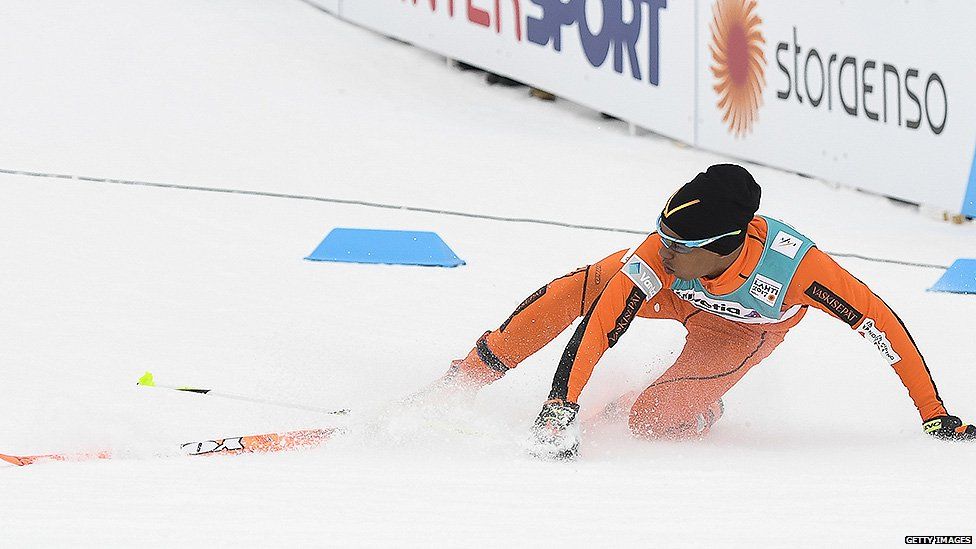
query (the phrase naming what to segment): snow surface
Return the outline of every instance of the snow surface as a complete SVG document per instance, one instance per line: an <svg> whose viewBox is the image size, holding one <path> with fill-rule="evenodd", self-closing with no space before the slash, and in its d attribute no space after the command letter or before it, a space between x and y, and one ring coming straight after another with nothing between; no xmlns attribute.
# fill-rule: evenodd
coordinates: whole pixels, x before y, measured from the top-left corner
<svg viewBox="0 0 976 549"><path fill-rule="evenodd" d="M568 332L466 406L433 415L389 405L438 376L543 282L639 241L640 236L327 203L0 174L0 452L18 454L112 449L127 459L0 469L0 546L627 546L896 546L908 535L976 535L976 446L930 441L904 388L871 346L837 320L812 311L773 355L726 395L726 415L704 442L650 443L631 440L622 424L591 429L576 463L544 463L525 456L520 447L547 391ZM6 0L0 5L0 168L298 194L645 230L672 189L711 163L726 160L650 135L629 137L625 126L564 102L546 103L529 98L525 89L487 87L479 75L450 69L441 58L343 23L296 0L130 1ZM764 188L763 212L790 221L827 250L942 264L976 253L976 227L943 224L878 198L762 167L750 166ZM976 298L925 292L941 272L844 258L840 262L875 289L903 317L923 351L950 412L976 419L972 340ZM321 264L301 260L336 225L437 231L468 264L457 269ZM678 324L644 320L604 358L582 399L583 415L654 378L674 360L684 337ZM175 454L182 441L352 423L352 432L313 451L190 459ZM147 369L162 383L194 385L313 406L354 408L351 419L135 386Z"/></svg>

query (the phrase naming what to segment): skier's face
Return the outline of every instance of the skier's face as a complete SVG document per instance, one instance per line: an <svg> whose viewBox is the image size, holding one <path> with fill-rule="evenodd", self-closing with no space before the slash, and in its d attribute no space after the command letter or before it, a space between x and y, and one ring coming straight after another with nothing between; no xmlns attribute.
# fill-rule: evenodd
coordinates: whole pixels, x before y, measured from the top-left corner
<svg viewBox="0 0 976 549"><path fill-rule="evenodd" d="M680 279L687 280L693 280L697 278L716 276L722 272L727 262L727 258L703 248L690 248L682 246L667 246L662 244L659 253L666 271ZM663 235L681 240L681 236L670 230L665 224L661 222L660 231Z"/></svg>

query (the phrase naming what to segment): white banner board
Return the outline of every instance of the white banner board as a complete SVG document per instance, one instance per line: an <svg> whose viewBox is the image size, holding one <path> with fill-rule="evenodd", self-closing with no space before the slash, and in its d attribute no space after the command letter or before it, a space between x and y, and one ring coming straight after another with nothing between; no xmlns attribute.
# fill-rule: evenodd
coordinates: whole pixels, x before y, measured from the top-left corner
<svg viewBox="0 0 976 549"><path fill-rule="evenodd" d="M786 2L770 0L700 0L698 14L698 126L696 146L899 198L960 212L969 182L976 143L976 35L971 28L976 18L976 2L953 0L823 0L816 2Z"/></svg>
<svg viewBox="0 0 976 549"><path fill-rule="evenodd" d="M694 127L695 6L693 1L643 0L598 1L594 0L346 0L341 8L343 18L379 32L520 81L676 139L692 143Z"/></svg>
<svg viewBox="0 0 976 549"><path fill-rule="evenodd" d="M307 0L322 5L341 3L341 18L441 54L501 74L643 127L706 149L911 201L976 216L976 66L974 62L976 3L971 0L824 0L817 2L790 2L779 0L343 0Z"/></svg>

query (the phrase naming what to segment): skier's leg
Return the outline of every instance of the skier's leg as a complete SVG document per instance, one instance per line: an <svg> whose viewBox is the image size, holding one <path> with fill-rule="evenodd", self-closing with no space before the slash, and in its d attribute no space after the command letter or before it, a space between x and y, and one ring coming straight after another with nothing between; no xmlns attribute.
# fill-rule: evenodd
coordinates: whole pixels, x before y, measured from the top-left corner
<svg viewBox="0 0 976 549"><path fill-rule="evenodd" d="M609 280L621 267L620 260L626 251L619 251L591 265L582 268L552 281L532 294L522 302L498 329L484 333L465 358L452 364L452 371L480 385L492 382L543 347L585 313L603 290Z"/></svg>
<svg viewBox="0 0 976 549"><path fill-rule="evenodd" d="M630 412L630 429L635 436L650 438L685 438L703 436L722 413L721 397L753 366L767 357L784 338L789 327L736 323L705 312L697 312L684 321L688 333L685 346L675 363L659 378L639 395ZM799 318L789 322L789 326L795 325Z"/></svg>
<svg viewBox="0 0 976 549"><path fill-rule="evenodd" d="M638 311L637 316L641 318L665 320L671 320L684 324L692 315L702 312L688 302L679 298L671 291L658 292L651 300L645 302ZM627 418L642 389L638 387L627 391L608 403L601 409L590 414L584 421L589 426L614 422Z"/></svg>

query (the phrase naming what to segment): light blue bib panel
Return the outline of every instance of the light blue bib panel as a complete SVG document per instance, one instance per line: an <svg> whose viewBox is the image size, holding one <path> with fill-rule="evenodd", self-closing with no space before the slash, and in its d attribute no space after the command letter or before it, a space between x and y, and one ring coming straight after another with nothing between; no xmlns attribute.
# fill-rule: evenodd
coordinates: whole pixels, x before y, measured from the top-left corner
<svg viewBox="0 0 976 549"><path fill-rule="evenodd" d="M790 284L803 257L814 244L811 240L783 222L760 215L767 222L768 231L764 249L757 266L751 274L736 291L725 295L714 295L707 292L699 279L691 280L676 279L670 288L678 297L689 302L695 307L733 321L747 323L773 323L783 321L800 311L800 306L793 307L786 311L782 311L783 302Z"/></svg>

